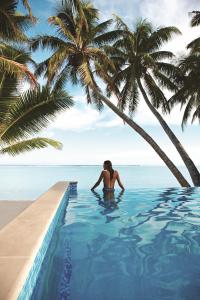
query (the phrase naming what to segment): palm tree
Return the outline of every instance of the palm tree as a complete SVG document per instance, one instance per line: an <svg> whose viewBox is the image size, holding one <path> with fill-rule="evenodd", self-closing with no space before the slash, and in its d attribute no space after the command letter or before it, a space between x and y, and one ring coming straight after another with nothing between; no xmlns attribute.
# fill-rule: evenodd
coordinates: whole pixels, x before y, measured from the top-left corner
<svg viewBox="0 0 200 300"><path fill-rule="evenodd" d="M24 32L24 31L31 26L32 22L32 17L28 16L21 15L16 12L18 1L14 0L2 0L0 4L0 67L3 72L10 74L14 74L18 76L26 75L34 84L36 80L32 73L29 70L27 66L13 60L5 56L5 49L6 47L11 49L13 42L17 43L18 42L23 43L29 41ZM25 0L23 5L28 5L28 2Z"/></svg>
<svg viewBox="0 0 200 300"><path fill-rule="evenodd" d="M56 115L60 112L70 108L73 104L71 97L63 90L62 85L58 80L53 88L46 86L30 89L23 93L15 96L13 96L8 99L5 98L4 108L1 112L0 117L0 153L6 153L14 155L27 151L43 148L49 145L53 146L54 148L61 149L62 144L59 142L51 139L40 137L31 137L42 129L46 128L50 121L52 121Z"/></svg>
<svg viewBox="0 0 200 300"><path fill-rule="evenodd" d="M130 113L134 112L139 102L139 91L140 91L148 107L157 119L173 144L176 148L188 170L193 182L195 186L200 186L200 173L180 142L157 109L161 107L165 113L169 112L169 108L167 100L161 88L166 88L172 92L177 91L177 87L173 80L175 76L179 75L180 73L179 69L165 60L173 58L173 53L166 51L160 50L161 46L170 39L173 34L179 34L180 32L176 27L170 27L160 28L156 30L153 30L152 25L145 20L138 23L134 32L131 32L126 24L121 19L117 17L117 27L124 30L124 35L111 46L106 47L106 50L116 66L118 63L118 70L116 75L114 74L112 82L121 90L118 96L119 102L119 108L123 111L128 104ZM107 86L111 93L113 90L113 84Z"/></svg>
<svg viewBox="0 0 200 300"><path fill-rule="evenodd" d="M182 186L189 186L189 184L180 172L153 139L137 124L120 110L107 98L103 96L95 78L95 70L94 65L99 64L113 71L115 70L115 66L103 50L102 46L115 40L121 36L124 30L119 29L110 31L107 30L112 25L112 20L108 20L102 23L97 23L98 11L89 3L81 2L78 0L73 3L73 1L65 1L57 10L57 15L49 18L49 23L57 29L57 36L38 36L31 41L31 50L37 50L39 47L52 49L53 53L50 57L39 65L36 71L36 75L44 74L47 79L49 84L53 82L57 78L63 82L69 79L75 84L80 83L85 89L87 97L88 103L95 103L100 110L104 103L148 142L165 163Z"/></svg>
<svg viewBox="0 0 200 300"><path fill-rule="evenodd" d="M25 151L29 151L46 147L49 145L57 149L61 149L62 144L55 140L42 137L31 137L49 124L49 123L59 112L70 108L73 103L71 98L64 90L61 82L58 80L52 88L48 86L40 87L37 83L35 76L29 70L27 65L31 63L35 67L35 62L31 59L30 54L26 52L25 48L14 45L20 42L26 42L29 41L23 31L28 28L35 19L33 18L29 4L27 0L23 0L23 3L29 12L29 16L19 15L16 11L18 1L14 0L2 0L0 6L0 65L1 69L0 74L0 154L7 153L11 155L16 155ZM20 86L24 80L28 81L32 85L34 82L34 89L31 88L23 94L20 90Z"/></svg>
<svg viewBox="0 0 200 300"><path fill-rule="evenodd" d="M200 120L200 60L200 36L187 45L189 52L185 57L179 60L179 67L182 73L176 80L179 87L178 91L170 98L169 102L172 109L175 104L181 104L181 108L185 106L182 122L183 129L190 118L192 123L196 120ZM195 11L191 13L195 14L194 15L191 21L191 26L198 26L200 23L200 11Z"/></svg>

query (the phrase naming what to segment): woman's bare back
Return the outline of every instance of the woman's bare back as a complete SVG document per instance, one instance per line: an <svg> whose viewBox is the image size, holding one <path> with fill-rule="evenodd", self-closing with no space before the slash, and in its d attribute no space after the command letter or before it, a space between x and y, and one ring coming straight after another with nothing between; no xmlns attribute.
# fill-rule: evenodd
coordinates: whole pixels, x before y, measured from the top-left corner
<svg viewBox="0 0 200 300"><path fill-rule="evenodd" d="M124 187L122 183L121 182L118 171L112 169L112 163L109 161L105 161L104 164L104 170L102 171L98 180L91 189L92 190L93 190L101 183L102 179L104 184L104 189L110 189L114 190L115 183L117 179L117 181L121 189L124 190ZM113 173L112 179L111 176L110 169Z"/></svg>
<svg viewBox="0 0 200 300"><path fill-rule="evenodd" d="M117 171L114 171L112 179L111 180L110 172L108 170L104 170L103 172L103 176L104 188L106 188L113 189L115 185L115 183L118 177L119 176Z"/></svg>

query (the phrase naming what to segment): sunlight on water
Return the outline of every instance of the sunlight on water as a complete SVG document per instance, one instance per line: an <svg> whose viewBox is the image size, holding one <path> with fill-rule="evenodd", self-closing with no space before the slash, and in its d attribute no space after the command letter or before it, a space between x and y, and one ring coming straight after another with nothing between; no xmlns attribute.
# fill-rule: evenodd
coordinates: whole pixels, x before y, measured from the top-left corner
<svg viewBox="0 0 200 300"><path fill-rule="evenodd" d="M42 300L46 299L90 300L198 300L200 292L200 189L186 189L170 188L168 189L143 189L127 190L124 194L106 195L99 193L94 193L84 190L80 191L77 196L71 197L66 211L50 245L47 256L43 265L32 299Z"/></svg>

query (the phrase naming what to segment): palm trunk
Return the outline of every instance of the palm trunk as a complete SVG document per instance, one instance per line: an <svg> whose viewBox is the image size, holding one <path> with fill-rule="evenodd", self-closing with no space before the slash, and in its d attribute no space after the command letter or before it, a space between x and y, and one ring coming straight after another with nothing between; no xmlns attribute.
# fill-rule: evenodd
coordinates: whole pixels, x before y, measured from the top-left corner
<svg viewBox="0 0 200 300"><path fill-rule="evenodd" d="M150 145L163 161L177 180L182 187L190 187L190 185L177 168L164 152L159 146L151 137L151 136L136 123L125 114L116 107L110 100L103 96L104 95L99 94L99 98L100 97L102 102L105 104L116 114L126 123L134 130Z"/></svg>
<svg viewBox="0 0 200 300"><path fill-rule="evenodd" d="M158 120L164 130L173 144L176 148L182 159L188 171L195 186L200 186L200 174L197 168L194 163L185 150L183 146L173 132L160 114L151 103L149 100L140 80L138 78L138 85L146 103L149 108L154 115Z"/></svg>

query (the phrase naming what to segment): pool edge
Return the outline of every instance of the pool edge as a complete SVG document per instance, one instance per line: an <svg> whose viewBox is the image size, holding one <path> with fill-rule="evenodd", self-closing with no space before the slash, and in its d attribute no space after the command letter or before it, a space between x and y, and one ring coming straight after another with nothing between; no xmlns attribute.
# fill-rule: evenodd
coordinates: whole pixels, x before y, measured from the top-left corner
<svg viewBox="0 0 200 300"><path fill-rule="evenodd" d="M20 295L26 282L31 270L34 266L35 260L51 225L63 201L64 196L69 187L70 183L69 181L58 182L44 193L32 204L0 231L0 280L1 284L0 295L0 300L17 300Z"/></svg>

